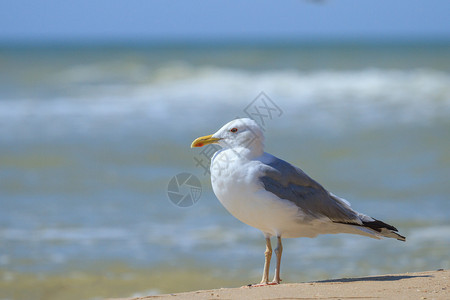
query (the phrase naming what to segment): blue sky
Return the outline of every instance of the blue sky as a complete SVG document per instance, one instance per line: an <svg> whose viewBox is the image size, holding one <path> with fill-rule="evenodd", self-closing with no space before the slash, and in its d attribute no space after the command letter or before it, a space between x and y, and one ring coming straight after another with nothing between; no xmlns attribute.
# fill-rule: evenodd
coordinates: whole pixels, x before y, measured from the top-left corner
<svg viewBox="0 0 450 300"><path fill-rule="evenodd" d="M414 39L429 38L450 39L450 0L325 0L321 1L293 0L278 1L274 0L130 0L123 1L107 0L0 0L0 40L58 40L62 41L85 40L181 40L272 39L368 39L394 39L399 38Z"/></svg>

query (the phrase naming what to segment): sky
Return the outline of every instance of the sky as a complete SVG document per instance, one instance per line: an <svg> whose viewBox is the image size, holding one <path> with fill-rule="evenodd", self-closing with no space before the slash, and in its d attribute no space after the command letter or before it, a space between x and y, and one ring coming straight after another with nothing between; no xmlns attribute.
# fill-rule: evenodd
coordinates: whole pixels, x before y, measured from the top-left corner
<svg viewBox="0 0 450 300"><path fill-rule="evenodd" d="M290 40L315 39L438 39L450 40L450 0L296 0L147 0L0 0L0 41L95 41L152 40L243 40L286 39Z"/></svg>

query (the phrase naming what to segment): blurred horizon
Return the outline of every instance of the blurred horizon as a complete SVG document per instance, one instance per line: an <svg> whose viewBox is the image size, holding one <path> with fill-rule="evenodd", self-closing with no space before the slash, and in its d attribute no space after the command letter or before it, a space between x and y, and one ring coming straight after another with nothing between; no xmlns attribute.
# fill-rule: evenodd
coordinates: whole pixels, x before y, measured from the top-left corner
<svg viewBox="0 0 450 300"><path fill-rule="evenodd" d="M343 39L337 38L310 38L288 39L242 39L238 38L222 39L120 39L101 40L81 39L66 40L52 39L0 40L0 48L52 48L52 47L64 49L65 48L136 48L145 47L152 48L173 47L202 48L210 46L212 47L235 48L247 48L260 47L269 48L298 47L321 46L354 46L358 47L385 46L445 46L450 44L450 37L414 37L410 38L347 38Z"/></svg>
<svg viewBox="0 0 450 300"><path fill-rule="evenodd" d="M197 42L201 43L216 42L226 43L247 42L269 43L273 41L330 41L363 40L450 40L450 24L448 17L450 2L443 0L433 0L426 3L420 0L401 0L393 2L388 0L372 2L343 0L337 1L310 1L288 0L280 4L266 0L251 0L243 2L221 0L212 2L175 0L168 3L160 0L148 1L137 0L123 1L113 1L101 0L94 2L83 0L72 3L65 3L55 0L47 0L36 3L32 0L16 1L7 0L0 3L0 43L34 43L38 41L54 43L122 43L142 41L148 43Z"/></svg>

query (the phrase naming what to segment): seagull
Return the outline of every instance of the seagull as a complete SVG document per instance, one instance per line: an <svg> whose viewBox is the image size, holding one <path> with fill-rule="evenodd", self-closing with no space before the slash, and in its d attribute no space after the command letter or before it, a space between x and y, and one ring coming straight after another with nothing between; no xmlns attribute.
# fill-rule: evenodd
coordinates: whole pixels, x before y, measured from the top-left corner
<svg viewBox="0 0 450 300"><path fill-rule="evenodd" d="M402 241L406 241L405 237L397 233L397 229L393 226L371 217L353 210L348 201L329 192L299 168L264 151L264 133L254 120L247 118L240 118L227 123L214 134L197 138L191 143L191 148L204 146L210 144L218 144L221 148L212 156L210 168L212 188L216 196L224 207L235 217L242 222L263 231L266 244L264 269L261 282L252 286L260 286L277 284L281 283L280 274L281 258L283 249L282 238L315 237L320 234L329 234L346 233L362 235L377 239L384 237L393 238ZM269 283L269 271L272 254L271 237L277 237L275 276Z"/></svg>

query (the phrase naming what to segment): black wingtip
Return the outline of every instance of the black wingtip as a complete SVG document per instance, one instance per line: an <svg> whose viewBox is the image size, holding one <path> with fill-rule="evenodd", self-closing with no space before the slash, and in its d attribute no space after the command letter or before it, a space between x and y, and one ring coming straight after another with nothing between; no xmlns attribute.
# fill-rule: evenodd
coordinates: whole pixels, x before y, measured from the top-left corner
<svg viewBox="0 0 450 300"><path fill-rule="evenodd" d="M363 226L371 229L381 233L382 229L386 229L391 230L395 232L399 231L393 226L376 219L372 219L375 221L365 222L363 220Z"/></svg>
<svg viewBox="0 0 450 300"><path fill-rule="evenodd" d="M372 230L379 233L381 236L398 239L397 240L405 242L406 241L406 237L402 236L403 235L398 234L398 229L393 226L376 219L373 219L373 221L362 221L362 224L353 223L349 222L344 222L334 221L334 223L337 223L349 225L359 226L371 229Z"/></svg>
<svg viewBox="0 0 450 300"><path fill-rule="evenodd" d="M406 237L403 236L397 233L395 234L398 236L397 240L404 242L406 242Z"/></svg>
<svg viewBox="0 0 450 300"><path fill-rule="evenodd" d="M398 229L397 228L393 226L376 219L373 220L375 221L365 222L363 220L363 226L371 229L378 232L384 236L387 237L394 238L400 241L406 242L406 237L403 236L398 233Z"/></svg>

